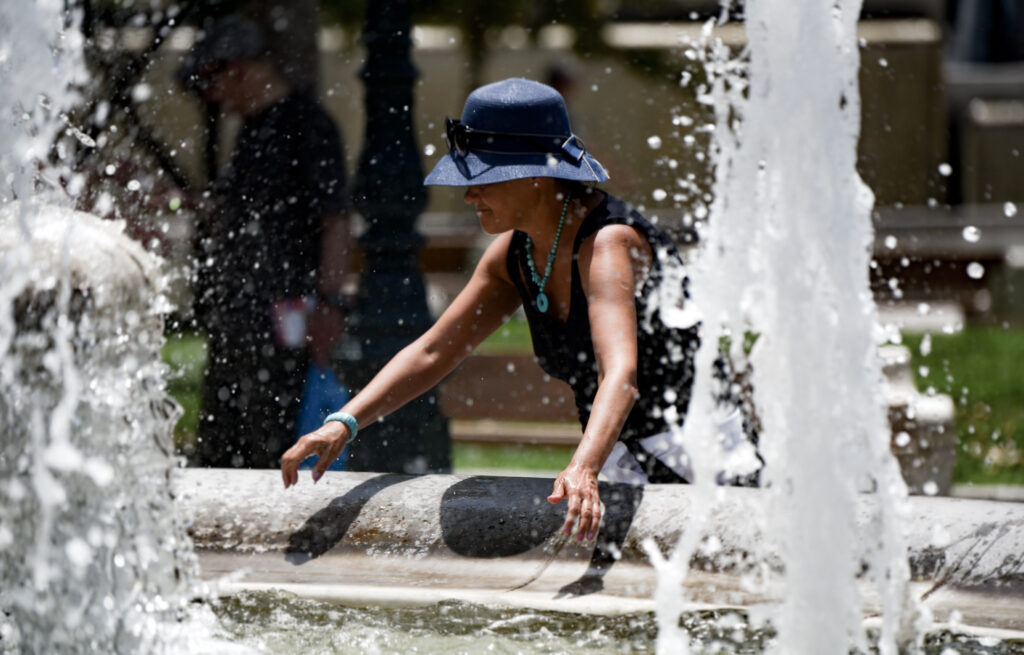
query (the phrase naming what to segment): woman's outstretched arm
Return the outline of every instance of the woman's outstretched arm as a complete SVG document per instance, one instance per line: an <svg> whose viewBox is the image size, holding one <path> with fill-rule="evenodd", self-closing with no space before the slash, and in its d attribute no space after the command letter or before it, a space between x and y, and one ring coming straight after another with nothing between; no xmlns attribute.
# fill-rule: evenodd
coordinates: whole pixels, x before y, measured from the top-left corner
<svg viewBox="0 0 1024 655"><path fill-rule="evenodd" d="M420 337L395 355L365 387L341 409L356 418L361 428L386 416L433 387L484 340L507 320L520 304L518 292L508 277L505 263L511 232L496 238L486 250L467 285L433 326ZM319 457L312 474L315 482L342 451L350 436L348 427L341 422L333 421L304 436L282 456L282 476L285 488L298 483L298 465L311 454Z"/></svg>
<svg viewBox="0 0 1024 655"><path fill-rule="evenodd" d="M598 475L616 442L637 395L637 320L635 306L635 290L646 276L650 261L650 248L645 239L632 228L622 225L604 227L581 247L579 261L581 281L587 297L592 340L598 367L598 388L584 435L569 465L557 477L549 502L556 503L568 498L568 510L563 530L570 534L578 517L579 522L576 532L578 540L594 538L600 524L601 508L598 490Z"/></svg>

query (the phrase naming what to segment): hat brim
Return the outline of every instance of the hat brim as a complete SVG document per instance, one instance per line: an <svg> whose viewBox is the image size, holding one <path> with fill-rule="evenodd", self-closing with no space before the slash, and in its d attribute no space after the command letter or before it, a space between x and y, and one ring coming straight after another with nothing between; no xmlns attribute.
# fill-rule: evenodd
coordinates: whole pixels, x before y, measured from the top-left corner
<svg viewBox="0 0 1024 655"><path fill-rule="evenodd" d="M533 155L493 153L470 151L464 157L451 150L441 158L424 180L424 185L447 186L468 186L489 184L532 177L548 177L585 182L603 182L609 179L608 173L598 161L585 152L578 162L572 162L562 157L540 153Z"/></svg>

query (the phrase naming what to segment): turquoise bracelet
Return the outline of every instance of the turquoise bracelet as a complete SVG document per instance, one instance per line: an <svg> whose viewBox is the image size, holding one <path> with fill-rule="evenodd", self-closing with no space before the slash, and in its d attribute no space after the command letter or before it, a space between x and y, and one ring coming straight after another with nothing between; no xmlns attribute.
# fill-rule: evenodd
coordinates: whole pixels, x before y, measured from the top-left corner
<svg viewBox="0 0 1024 655"><path fill-rule="evenodd" d="M349 441L355 438L358 431L358 422L355 417L350 414L344 412L338 411L327 416L324 421L325 424L331 421L338 421L344 423L349 428L350 432Z"/></svg>

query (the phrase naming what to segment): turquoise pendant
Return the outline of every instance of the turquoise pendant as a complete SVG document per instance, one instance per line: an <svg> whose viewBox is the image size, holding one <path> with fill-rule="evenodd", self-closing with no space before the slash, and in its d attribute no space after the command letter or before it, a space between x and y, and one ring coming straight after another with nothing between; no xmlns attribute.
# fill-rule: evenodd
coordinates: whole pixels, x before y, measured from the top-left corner
<svg viewBox="0 0 1024 655"><path fill-rule="evenodd" d="M547 311L549 304L548 298L544 292L540 292L537 296L535 302L537 307L540 312L544 313Z"/></svg>

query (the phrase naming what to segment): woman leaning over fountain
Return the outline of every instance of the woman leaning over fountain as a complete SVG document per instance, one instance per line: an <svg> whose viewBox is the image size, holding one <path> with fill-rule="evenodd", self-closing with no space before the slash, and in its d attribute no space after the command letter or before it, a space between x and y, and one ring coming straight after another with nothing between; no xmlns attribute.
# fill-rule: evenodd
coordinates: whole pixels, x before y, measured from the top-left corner
<svg viewBox="0 0 1024 655"><path fill-rule="evenodd" d="M597 474L616 482L686 482L691 476L685 455L671 435L686 414L693 377L693 356L698 344L698 324L687 294L681 259L673 244L638 213L593 185L609 177L571 130L563 98L552 87L517 77L481 87L468 96L461 120L445 119L449 151L426 178L427 185L465 187L464 201L474 206L484 232L498 235L485 252L466 287L430 329L394 357L361 392L317 430L302 437L281 459L285 487L298 483L298 464L311 454L320 457L312 473L315 482L361 426L367 426L433 387L522 305L528 321L539 365L549 374L571 385L584 434L569 464L556 478L549 502L569 501L564 530L570 534L578 518L577 539L594 538L601 516ZM738 412L731 413L726 432L740 434Z"/></svg>

